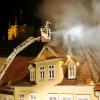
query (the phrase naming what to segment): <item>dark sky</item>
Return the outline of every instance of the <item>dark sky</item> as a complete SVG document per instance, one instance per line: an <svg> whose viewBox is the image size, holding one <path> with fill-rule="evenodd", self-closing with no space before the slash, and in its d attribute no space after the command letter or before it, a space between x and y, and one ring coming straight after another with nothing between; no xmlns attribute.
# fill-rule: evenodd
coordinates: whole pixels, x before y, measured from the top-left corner
<svg viewBox="0 0 100 100"><path fill-rule="evenodd" d="M22 8L22 18L21 16L22 20L22 24L26 23L27 24L32 25L32 17L33 19L38 11L37 12L37 8L39 7L39 4L42 4L42 0L2 0L0 3L0 34L1 38L3 35L6 39L7 37L7 32L9 20L11 24L14 24L15 16L17 16L17 17L18 22L20 18L20 14Z"/></svg>

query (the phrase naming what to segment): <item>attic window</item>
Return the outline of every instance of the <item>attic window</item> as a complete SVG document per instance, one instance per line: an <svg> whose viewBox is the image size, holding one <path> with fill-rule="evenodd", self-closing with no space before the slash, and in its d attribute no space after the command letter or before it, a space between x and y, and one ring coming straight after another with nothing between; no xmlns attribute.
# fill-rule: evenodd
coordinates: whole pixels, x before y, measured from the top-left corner
<svg viewBox="0 0 100 100"><path fill-rule="evenodd" d="M35 81L35 76L36 72L35 74L35 68L31 68L30 71L30 81Z"/></svg>
<svg viewBox="0 0 100 100"><path fill-rule="evenodd" d="M45 77L45 66L40 66L40 79L44 79Z"/></svg>
<svg viewBox="0 0 100 100"><path fill-rule="evenodd" d="M74 64L70 64L72 65L68 65L68 79L75 79L76 77L76 65Z"/></svg>
<svg viewBox="0 0 100 100"><path fill-rule="evenodd" d="M55 75L55 69L54 65L49 65L48 68L48 75L49 79L54 79Z"/></svg>

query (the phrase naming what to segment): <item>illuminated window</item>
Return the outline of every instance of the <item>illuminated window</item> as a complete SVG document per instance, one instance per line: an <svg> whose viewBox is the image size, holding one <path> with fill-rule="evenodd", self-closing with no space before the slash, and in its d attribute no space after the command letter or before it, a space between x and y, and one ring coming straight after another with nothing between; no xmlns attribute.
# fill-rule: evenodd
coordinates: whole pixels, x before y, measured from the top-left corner
<svg viewBox="0 0 100 100"><path fill-rule="evenodd" d="M48 75L49 79L54 79L55 75L55 67L53 65L49 65L48 68Z"/></svg>
<svg viewBox="0 0 100 100"><path fill-rule="evenodd" d="M37 100L38 98L38 94L36 93L31 93L30 96L30 100Z"/></svg>
<svg viewBox="0 0 100 100"><path fill-rule="evenodd" d="M30 71L30 81L35 81L35 68L31 68Z"/></svg>
<svg viewBox="0 0 100 100"><path fill-rule="evenodd" d="M58 94L48 94L48 100L58 100Z"/></svg>
<svg viewBox="0 0 100 100"><path fill-rule="evenodd" d="M9 95L7 100L15 100L12 98L14 97Z"/></svg>
<svg viewBox="0 0 100 100"><path fill-rule="evenodd" d="M45 77L45 67L44 66L40 66L40 79L44 79Z"/></svg>
<svg viewBox="0 0 100 100"><path fill-rule="evenodd" d="M71 94L60 94L60 100L73 100L73 95Z"/></svg>
<svg viewBox="0 0 100 100"><path fill-rule="evenodd" d="M74 64L70 64L72 65L68 65L68 79L75 79L76 77L76 65Z"/></svg>
<svg viewBox="0 0 100 100"><path fill-rule="evenodd" d="M60 96L60 100L73 100L73 95L71 94L61 94Z"/></svg>
<svg viewBox="0 0 100 100"><path fill-rule="evenodd" d="M21 92L20 94L19 92L19 100L25 100L25 93Z"/></svg>
<svg viewBox="0 0 100 100"><path fill-rule="evenodd" d="M77 100L90 100L90 95L77 95Z"/></svg>
<svg viewBox="0 0 100 100"><path fill-rule="evenodd" d="M15 100L13 99L13 96L10 95L6 95L6 99L5 100ZM1 100L1 99L0 100ZM3 99L4 100L4 99Z"/></svg>

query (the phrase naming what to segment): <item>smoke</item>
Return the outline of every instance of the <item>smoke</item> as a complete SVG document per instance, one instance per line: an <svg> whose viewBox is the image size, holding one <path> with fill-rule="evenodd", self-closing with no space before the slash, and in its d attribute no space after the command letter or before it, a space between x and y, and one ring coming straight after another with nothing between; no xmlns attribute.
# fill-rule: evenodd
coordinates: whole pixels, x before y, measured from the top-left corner
<svg viewBox="0 0 100 100"><path fill-rule="evenodd" d="M71 51L74 55L78 55L83 57L84 53L80 45L80 40L86 44L87 48L89 48L89 53L93 56L95 56L94 60L95 59L99 61L100 57L99 58L100 52L100 44L99 46L100 40L100 10L99 12L100 6L100 0L44 0L43 3L39 9L39 13L44 16L45 16L46 19L52 22L55 26L56 31L52 32L52 40L49 44L49 45L57 47L64 47L66 50L71 49ZM100 69L99 67L99 71L100 73Z"/></svg>
<svg viewBox="0 0 100 100"><path fill-rule="evenodd" d="M44 0L44 2L42 6L41 8L40 6L40 13L41 13L48 19L54 22L55 24L55 28L57 29L68 28L74 24L84 23L88 24L90 22L91 18L89 17L90 9L87 9L89 8L85 5L86 3L82 1L84 0ZM85 0L86 2L91 0Z"/></svg>
<svg viewBox="0 0 100 100"><path fill-rule="evenodd" d="M100 6L100 0L92 0L92 10L93 8L92 14L94 21L94 23L99 24L100 24L100 10L99 12Z"/></svg>

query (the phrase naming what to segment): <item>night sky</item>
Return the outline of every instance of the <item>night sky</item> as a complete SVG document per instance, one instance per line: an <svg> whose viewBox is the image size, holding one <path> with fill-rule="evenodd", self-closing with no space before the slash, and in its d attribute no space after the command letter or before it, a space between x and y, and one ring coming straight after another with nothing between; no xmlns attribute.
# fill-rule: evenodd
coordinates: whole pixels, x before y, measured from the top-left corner
<svg viewBox="0 0 100 100"><path fill-rule="evenodd" d="M34 25L33 24L33 23L35 19L35 18L39 17L37 15L39 5L43 4L42 3L42 0L3 0L0 4L0 38L3 37L6 39L7 39L7 31L9 23L10 21L11 25L14 24L15 20L15 16L17 16L18 24L20 24L20 14L22 10L21 20L22 18L21 23L22 24Z"/></svg>

